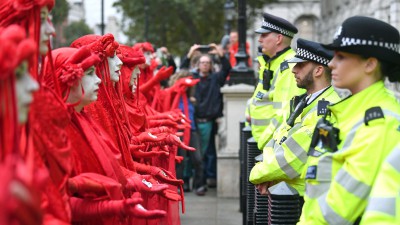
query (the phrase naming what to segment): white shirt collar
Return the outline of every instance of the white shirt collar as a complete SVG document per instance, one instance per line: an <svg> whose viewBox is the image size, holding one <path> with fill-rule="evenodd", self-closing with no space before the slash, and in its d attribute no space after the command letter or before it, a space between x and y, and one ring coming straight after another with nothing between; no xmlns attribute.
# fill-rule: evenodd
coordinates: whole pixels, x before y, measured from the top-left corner
<svg viewBox="0 0 400 225"><path fill-rule="evenodd" d="M320 94L330 87L329 85L328 87L327 87L316 92L311 94L312 95L307 96L307 105L311 104Z"/></svg>

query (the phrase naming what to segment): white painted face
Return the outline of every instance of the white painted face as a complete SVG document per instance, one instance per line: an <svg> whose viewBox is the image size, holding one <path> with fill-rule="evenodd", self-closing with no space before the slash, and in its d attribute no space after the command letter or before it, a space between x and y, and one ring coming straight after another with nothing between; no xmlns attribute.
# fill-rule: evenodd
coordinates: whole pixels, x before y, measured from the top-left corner
<svg viewBox="0 0 400 225"><path fill-rule="evenodd" d="M113 57L109 57L107 58L109 67L110 75L110 77L111 81L116 82L118 82L120 78L120 71L121 67L123 64L121 60L120 60L116 54L115 53Z"/></svg>
<svg viewBox="0 0 400 225"><path fill-rule="evenodd" d="M129 85L131 88L132 93L135 93L137 88L137 81L140 74L141 73L139 67L137 66L135 66L135 68L132 72L130 81Z"/></svg>
<svg viewBox="0 0 400 225"><path fill-rule="evenodd" d="M54 27L53 26L48 20L49 11L47 7L47 6L41 8L41 12L40 16L41 20L40 39L39 47L39 51L41 55L46 55L49 49L48 48L48 43L50 39L50 37L55 31Z"/></svg>
<svg viewBox="0 0 400 225"><path fill-rule="evenodd" d="M94 67L91 67L85 71L85 74L82 78L79 85L74 85L76 86L71 87L68 98L67 102L71 103L75 103L79 101L81 101L79 105L83 107L97 100L98 95L99 85L101 83L101 79L96 75ZM84 95L82 97L82 90L84 91Z"/></svg>
<svg viewBox="0 0 400 225"><path fill-rule="evenodd" d="M28 118L29 107L33 100L33 92L38 91L39 87L38 83L34 80L28 72L28 66L26 61L25 61L18 67L16 71L16 75L17 77L15 86L17 97L17 101L18 119L20 124L22 124L26 122Z"/></svg>
<svg viewBox="0 0 400 225"><path fill-rule="evenodd" d="M98 96L99 84L101 83L101 79L99 78L95 72L95 69L96 68L92 67L85 71L85 75L83 76L81 81L82 87L84 91L84 95L82 101L83 102L89 104L97 100Z"/></svg>
<svg viewBox="0 0 400 225"><path fill-rule="evenodd" d="M146 58L145 64L148 66L150 66L151 62L151 60L153 57L152 53L148 51L146 51L145 53L144 51L145 60Z"/></svg>

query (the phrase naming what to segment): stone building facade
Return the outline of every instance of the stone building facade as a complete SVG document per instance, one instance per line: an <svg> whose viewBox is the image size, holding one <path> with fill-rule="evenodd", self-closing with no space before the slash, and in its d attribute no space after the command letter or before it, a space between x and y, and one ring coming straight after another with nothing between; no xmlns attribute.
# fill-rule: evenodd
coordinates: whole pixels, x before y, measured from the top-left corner
<svg viewBox="0 0 400 225"><path fill-rule="evenodd" d="M262 22L262 12L266 12L280 16L295 24L299 31L295 38L299 37L324 43L328 43L332 41L333 35L340 24L348 17L358 15L373 17L389 23L400 30L400 0L305 0L301 1L297 0L282 0L275 3L266 4L263 9L259 11L259 15L254 25L249 27L247 34L248 39L251 45L251 52L255 52L258 45L258 35L253 31L260 26ZM399 99L400 97L400 84L387 83L388 87L396 92ZM292 46L294 48L296 42L294 39Z"/></svg>

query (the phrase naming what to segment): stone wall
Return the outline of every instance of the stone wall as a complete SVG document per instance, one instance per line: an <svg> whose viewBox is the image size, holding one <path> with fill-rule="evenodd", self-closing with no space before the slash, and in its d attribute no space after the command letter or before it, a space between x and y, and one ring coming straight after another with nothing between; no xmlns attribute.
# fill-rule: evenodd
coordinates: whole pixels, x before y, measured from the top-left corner
<svg viewBox="0 0 400 225"><path fill-rule="evenodd" d="M351 16L358 15L373 17L389 23L398 29L400 29L400 0L338 0L334 1L330 0L321 0L321 14L326 16L321 16L321 25L318 40L325 43L330 42L337 28L342 22L342 21ZM386 82L386 86L390 89L394 91L398 99L400 99L400 84L394 83Z"/></svg>
<svg viewBox="0 0 400 225"><path fill-rule="evenodd" d="M292 47L295 48L296 38L303 38L324 43L332 42L332 38L339 25L348 17L358 15L373 17L389 23L400 30L400 0L306 0L302 1L290 0L283 0L276 3L266 4L263 9L259 11L259 15L253 26L249 26L247 34L248 39L251 45L251 53L255 53L258 45L258 35L254 33L254 30L259 27L262 22L262 12L267 12L284 18L296 25L299 31L292 43ZM395 92L400 100L400 85L392 83L386 82L387 87ZM256 72L258 68L254 68Z"/></svg>
<svg viewBox="0 0 400 225"><path fill-rule="evenodd" d="M400 27L400 0L338 0L334 1L330 0L321 0L321 14L325 15L321 17L321 25L319 35L319 40L323 42L329 42L337 28L342 22L342 21L351 16L359 15L373 17L389 23L395 27L399 29Z"/></svg>

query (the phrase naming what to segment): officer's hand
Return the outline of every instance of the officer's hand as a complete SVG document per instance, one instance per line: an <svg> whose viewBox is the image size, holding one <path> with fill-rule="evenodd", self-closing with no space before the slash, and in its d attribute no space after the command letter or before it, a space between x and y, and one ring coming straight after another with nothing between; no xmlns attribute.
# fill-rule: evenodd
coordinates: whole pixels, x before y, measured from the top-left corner
<svg viewBox="0 0 400 225"><path fill-rule="evenodd" d="M265 183L257 184L255 185L258 191L261 195L265 195L269 194L268 188L272 185L273 182L263 182Z"/></svg>

